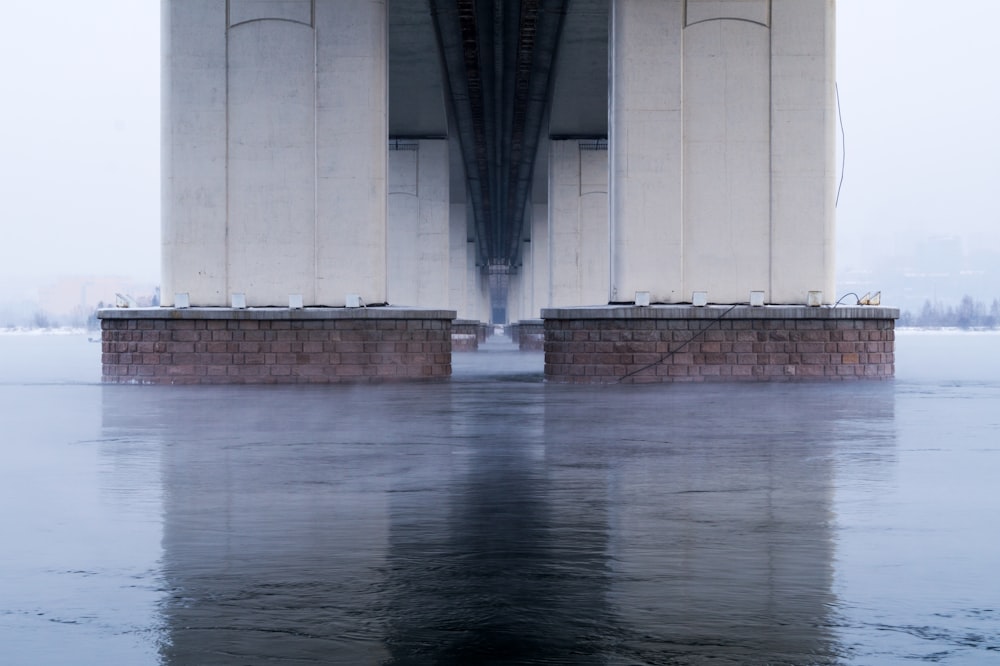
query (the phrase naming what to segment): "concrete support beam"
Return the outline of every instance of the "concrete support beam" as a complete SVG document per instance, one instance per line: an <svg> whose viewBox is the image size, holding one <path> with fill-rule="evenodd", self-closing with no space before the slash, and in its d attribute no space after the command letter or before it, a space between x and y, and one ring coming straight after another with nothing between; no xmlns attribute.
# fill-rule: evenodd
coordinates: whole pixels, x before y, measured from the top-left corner
<svg viewBox="0 0 1000 666"><path fill-rule="evenodd" d="M164 171L163 182L163 305L174 305L174 293L188 293L191 305L226 306L232 293L245 293L247 306L287 305L289 294L301 294L305 305L344 306L346 293L359 294L368 304L386 301L386 208L387 64L386 11L384 2L336 3L289 0L279 3L241 0L167 0L163 4Z"/></svg>
<svg viewBox="0 0 1000 666"><path fill-rule="evenodd" d="M467 319L470 312L467 306L469 264L469 258L467 248L468 240L466 204L450 203L449 211L449 308L457 311L460 318Z"/></svg>
<svg viewBox="0 0 1000 666"><path fill-rule="evenodd" d="M524 305L524 275L522 271L512 272L509 276L506 309L507 321L502 323L509 323L516 322L526 317Z"/></svg>
<svg viewBox="0 0 1000 666"><path fill-rule="evenodd" d="M227 178L228 147L227 136L227 93L226 0L172 0L162 3L161 43L162 55L162 113L161 260L162 270L161 303L172 306L175 292L188 292L192 302L207 305L228 305L228 279L226 258L228 209Z"/></svg>
<svg viewBox="0 0 1000 666"><path fill-rule="evenodd" d="M714 302L733 303L747 300L750 289L769 292L770 256L770 134L769 86L770 38L768 26L751 19L731 20L738 10L762 10L755 18L767 21L766 1L722 4L713 11L706 7L694 17L690 11L684 33L683 66L684 87L684 261L682 301L690 300L692 291L706 291Z"/></svg>
<svg viewBox="0 0 1000 666"><path fill-rule="evenodd" d="M772 0L772 83L771 100L772 152L771 179L773 252L772 259L771 300L775 302L802 302L808 290L822 290L827 303L835 302L835 198L836 194L835 3L830 0Z"/></svg>
<svg viewBox="0 0 1000 666"><path fill-rule="evenodd" d="M421 140L417 141L395 141L390 144L389 157L388 274L388 293L391 304L415 307L439 308L448 306L450 297L450 239L449 169L447 140Z"/></svg>
<svg viewBox="0 0 1000 666"><path fill-rule="evenodd" d="M549 204L536 203L532 205L530 253L532 262L532 296L530 314L532 318L539 316L541 308L551 307L550 292L549 223Z"/></svg>
<svg viewBox="0 0 1000 666"><path fill-rule="evenodd" d="M317 230L317 184L314 155L316 148L316 74L314 26L291 20L268 20L269 15L246 12L230 16L233 21L242 15L244 22L231 24L227 32L227 184L228 202L227 247L226 251L228 291L245 293L249 305L279 305L287 302L288 293L302 294L305 302L316 303L315 267L318 260L314 241Z"/></svg>
<svg viewBox="0 0 1000 666"><path fill-rule="evenodd" d="M371 0L364 2L315 2L317 45L317 247L317 304L343 306L345 293L358 293L369 303L386 302L386 197L387 85L387 29L385 0Z"/></svg>
<svg viewBox="0 0 1000 666"><path fill-rule="evenodd" d="M474 241L466 241L466 260L468 269L466 273L466 297L463 318L489 322L490 314L488 284L481 267L477 263L478 252ZM471 208L466 205L466 215L471 215Z"/></svg>
<svg viewBox="0 0 1000 666"><path fill-rule="evenodd" d="M707 291L710 303L746 303L750 291L764 291L767 303L804 304L810 291L822 291L824 303L835 299L833 255L835 139L834 132L834 3L829 0L612 0L609 130L610 134L611 301L632 301L637 291L650 291L652 303L689 303L693 291Z"/></svg>
<svg viewBox="0 0 1000 666"><path fill-rule="evenodd" d="M533 317L535 310L533 299L534 295L534 282L535 268L531 252L530 239L522 242L522 265L518 268L521 278L519 287L520 297L520 317ZM524 218L526 229L530 230L531 222L531 211L530 206Z"/></svg>
<svg viewBox="0 0 1000 666"><path fill-rule="evenodd" d="M681 0L612 0L609 52L611 79L609 83L609 131L611 243L611 301L633 301L636 291L649 291L654 302L677 302L684 299L683 104L683 32L685 3Z"/></svg>
<svg viewBox="0 0 1000 666"><path fill-rule="evenodd" d="M550 294L548 307L557 307L605 304L609 298L608 191L608 152L593 141L563 140L550 142L549 165L549 266Z"/></svg>

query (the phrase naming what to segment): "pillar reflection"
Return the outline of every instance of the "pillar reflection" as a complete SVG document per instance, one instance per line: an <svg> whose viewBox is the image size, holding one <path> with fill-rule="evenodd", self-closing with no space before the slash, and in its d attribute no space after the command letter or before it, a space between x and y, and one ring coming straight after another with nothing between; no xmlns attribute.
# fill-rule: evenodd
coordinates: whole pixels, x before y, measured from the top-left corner
<svg viewBox="0 0 1000 666"><path fill-rule="evenodd" d="M542 383L499 387L484 385L469 387L454 398L450 432L453 442L447 482L437 494L423 494L424 502L413 502L413 496L394 495L386 597L391 664L550 663L603 663L603 622L607 612L604 552L607 544L606 506L600 501L568 502L574 483L547 454L546 391Z"/></svg>
<svg viewBox="0 0 1000 666"><path fill-rule="evenodd" d="M879 467L878 450L891 457L895 441L894 390L889 384L766 386L758 385L583 387L489 379L438 384L308 388L108 387L103 394L104 435L159 447L163 539L162 663L240 664L292 658L323 663L703 663L836 663L839 651L833 629L837 465L853 464L852 441L866 439L864 464Z"/></svg>

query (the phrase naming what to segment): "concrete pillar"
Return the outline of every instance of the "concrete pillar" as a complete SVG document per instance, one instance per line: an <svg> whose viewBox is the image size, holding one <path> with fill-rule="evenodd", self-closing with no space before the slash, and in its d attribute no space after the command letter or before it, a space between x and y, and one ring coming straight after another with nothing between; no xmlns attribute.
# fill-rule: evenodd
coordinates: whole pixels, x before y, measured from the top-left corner
<svg viewBox="0 0 1000 666"><path fill-rule="evenodd" d="M678 0L611 0L609 134L611 242L611 301L633 301L636 291L650 291L653 302L677 302L683 300L684 241L683 172L683 23L685 2Z"/></svg>
<svg viewBox="0 0 1000 666"><path fill-rule="evenodd" d="M345 293L358 293L369 303L386 302L386 167L388 58L386 5L384 0L362 2L314 2L317 28L317 153L318 207L317 230L317 303L327 305L343 305Z"/></svg>
<svg viewBox="0 0 1000 666"><path fill-rule="evenodd" d="M738 6L731 2L713 8L690 5L683 34L684 126L684 282L680 300L690 300L692 291L706 291L713 302L734 303L748 300L750 290L769 290L770 252L769 35L766 0L751 0Z"/></svg>
<svg viewBox="0 0 1000 666"><path fill-rule="evenodd" d="M652 302L689 302L692 291L707 291L710 303L746 303L751 290L764 291L768 303L804 304L809 291L820 290L828 303L834 296L833 240L835 139L834 134L834 2L826 0L613 0L610 52L612 74L609 115L610 148L611 274L611 300L630 302L637 291L650 291Z"/></svg>
<svg viewBox="0 0 1000 666"><path fill-rule="evenodd" d="M389 158L388 273L388 294L391 304L417 307L440 308L449 306L450 248L449 167L447 142L442 140L422 140L418 141L394 141L390 143Z"/></svg>
<svg viewBox="0 0 1000 666"><path fill-rule="evenodd" d="M162 270L161 303L172 306L175 292L188 292L192 303L204 305L228 305L227 244L227 95L226 0L172 0L162 3L162 77L162 121L161 260Z"/></svg>
<svg viewBox="0 0 1000 666"><path fill-rule="evenodd" d="M188 292L192 305L227 306L231 292L245 293L248 306L287 305L289 294L301 294L306 305L344 305L346 293L360 294L366 303L386 301L386 72L387 58L385 2L336 3L289 0L280 3L245 0L165 0L164 8L163 304L172 305L175 292Z"/></svg>
<svg viewBox="0 0 1000 666"><path fill-rule="evenodd" d="M562 140L550 142L549 167L549 250L550 294L548 307L607 304L609 297L608 163L605 146L591 141Z"/></svg>
<svg viewBox="0 0 1000 666"><path fill-rule="evenodd" d="M831 0L772 0L771 125L772 138L771 177L773 252L772 260L771 301L782 303L802 303L809 290L822 290L825 303L836 301L835 268L836 107L835 90L835 3Z"/></svg>
<svg viewBox="0 0 1000 666"><path fill-rule="evenodd" d="M449 308L457 311L460 319L471 319L467 304L468 280L467 275L469 271L468 260L468 236L466 213L466 204L452 203L449 208Z"/></svg>
<svg viewBox="0 0 1000 666"><path fill-rule="evenodd" d="M532 297L532 318L539 317L541 308L551 307L550 296L549 236L549 204L534 203L532 207L531 230L531 251L533 272Z"/></svg>
<svg viewBox="0 0 1000 666"><path fill-rule="evenodd" d="M507 321L501 323L514 323L528 317L526 316L523 305L523 280L524 276L521 271L514 272L513 270L509 276L509 286L507 298L507 306L506 311Z"/></svg>
<svg viewBox="0 0 1000 666"><path fill-rule="evenodd" d="M530 237L522 242L522 264L519 270L522 277L520 285L522 318L536 318L539 312L534 303L535 264L534 264ZM530 204L526 209L525 228L529 233L532 225L532 208Z"/></svg>
<svg viewBox="0 0 1000 666"><path fill-rule="evenodd" d="M482 272L482 268L477 264L477 249L474 241L466 241L466 300L463 318L472 319L486 322L490 322L490 312L488 302L488 293L485 279ZM466 206L466 216L471 215L471 207Z"/></svg>
<svg viewBox="0 0 1000 666"><path fill-rule="evenodd" d="M512 276L511 285L512 298L517 300L509 311L508 321L512 323L526 319L537 319L540 315L540 305L536 304L535 298L536 282L539 270L546 270L547 261L540 262L542 266L536 265L536 254L534 250L535 239L533 233L535 226L533 217L537 208L544 207L529 201L525 207L524 220L525 224L521 241L521 263Z"/></svg>

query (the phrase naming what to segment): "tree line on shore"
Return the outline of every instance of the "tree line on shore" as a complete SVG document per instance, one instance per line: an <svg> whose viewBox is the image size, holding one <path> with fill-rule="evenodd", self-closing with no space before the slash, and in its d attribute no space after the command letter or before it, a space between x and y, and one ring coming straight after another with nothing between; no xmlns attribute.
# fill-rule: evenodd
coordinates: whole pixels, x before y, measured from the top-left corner
<svg viewBox="0 0 1000 666"><path fill-rule="evenodd" d="M1000 299L994 299L989 306L966 295L957 305L945 304L938 301L926 300L919 312L903 311L897 324L902 327L978 329L1000 329ZM100 328L95 311L85 311L81 308L68 317L62 318L53 317L41 310L37 310L28 317L7 317L8 321L3 323L9 328L43 329L61 326L82 327L93 329ZM103 303L98 307L104 307Z"/></svg>
<svg viewBox="0 0 1000 666"><path fill-rule="evenodd" d="M916 313L903 311L897 325L905 327L947 328L972 329L995 329L1000 327L1000 299L994 299L989 306L966 295L961 300L958 305L947 305L940 302L925 301L920 311Z"/></svg>

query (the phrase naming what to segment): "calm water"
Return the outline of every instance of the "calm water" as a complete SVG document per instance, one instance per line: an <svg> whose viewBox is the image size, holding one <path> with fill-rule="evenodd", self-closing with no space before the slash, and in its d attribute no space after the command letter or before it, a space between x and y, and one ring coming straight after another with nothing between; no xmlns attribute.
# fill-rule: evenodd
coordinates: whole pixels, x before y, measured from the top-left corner
<svg viewBox="0 0 1000 666"><path fill-rule="evenodd" d="M568 387L541 383L541 357L494 343L475 355L456 355L453 381L429 385L239 388L100 386L99 347L82 336L0 336L0 663L7 664L584 664L1000 664L1000 334L899 333L896 381L846 384Z"/></svg>

